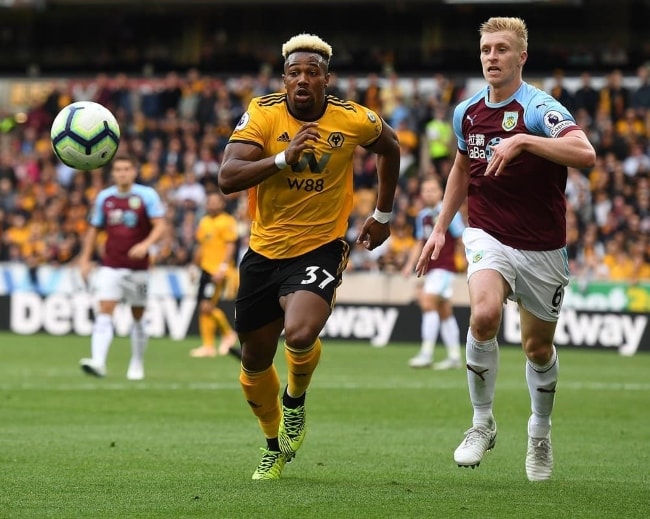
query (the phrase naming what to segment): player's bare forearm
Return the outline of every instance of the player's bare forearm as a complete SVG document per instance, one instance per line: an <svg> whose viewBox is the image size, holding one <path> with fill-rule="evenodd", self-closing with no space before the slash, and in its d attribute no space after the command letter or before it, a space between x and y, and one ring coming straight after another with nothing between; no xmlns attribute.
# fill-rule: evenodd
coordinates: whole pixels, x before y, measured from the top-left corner
<svg viewBox="0 0 650 519"><path fill-rule="evenodd" d="M285 169L289 166L298 162L303 151L314 149L316 141L320 140L320 135L317 129L318 123L305 123L294 136L285 150L278 155L285 154L280 160L276 155L265 157L264 149L255 145L237 142L230 143L226 146L221 168L219 174L219 186L225 194L241 191L255 186L266 179Z"/></svg>
<svg viewBox="0 0 650 519"><path fill-rule="evenodd" d="M95 246L97 236L98 232L96 227L90 226L84 237L80 253L78 258L80 262L89 262L92 257L92 253Z"/></svg>
<svg viewBox="0 0 650 519"><path fill-rule="evenodd" d="M445 243L445 231L442 232L438 231L434 228L434 230L425 243L419 258L418 259L415 269L417 276L420 277L426 273L427 267L432 258L436 260Z"/></svg>
<svg viewBox="0 0 650 519"><path fill-rule="evenodd" d="M528 152L561 165L582 169L593 167L596 155L593 147L582 130L573 130L562 137L552 138L526 134L518 134L503 140L497 145L493 147L491 159L487 166L485 174L498 176L509 163L523 151Z"/></svg>
<svg viewBox="0 0 650 519"><path fill-rule="evenodd" d="M399 157L396 165L393 158L385 155L379 155L377 161L377 168L379 181L378 186L378 191L376 207L379 211L386 212L392 212L395 194L399 176Z"/></svg>
<svg viewBox="0 0 650 519"><path fill-rule="evenodd" d="M596 154L592 145L585 134L582 130L575 130L568 133L563 137L555 139L551 139L536 137L527 141L526 150L534 154L563 165L580 169L584 169L593 167L595 163Z"/></svg>
<svg viewBox="0 0 650 519"><path fill-rule="evenodd" d="M81 277L85 280L87 279L91 268L91 264L92 252L95 246L97 236L98 232L96 227L91 226L86 233L83 240L82 247L77 259L78 266L80 270Z"/></svg>
<svg viewBox="0 0 650 519"><path fill-rule="evenodd" d="M462 155L458 151L457 156L448 178L442 202L442 209L437 219L435 227L444 233L449 226L453 218L460 208L467 196L470 176L469 171L469 160L466 155Z"/></svg>
<svg viewBox="0 0 650 519"><path fill-rule="evenodd" d="M230 264L234 261L236 249L236 243L234 242L230 242L225 245L224 263Z"/></svg>
<svg viewBox="0 0 650 519"><path fill-rule="evenodd" d="M372 151L377 154L377 170L379 182L378 184L377 209L383 212L391 212L393 207L394 197L399 177L400 154L398 139L393 129L384 122L382 133L377 141L370 149Z"/></svg>
<svg viewBox="0 0 650 519"><path fill-rule="evenodd" d="M145 240L141 243L147 247L147 248L156 243L162 238L167 229L166 221L162 218L156 218L151 220L153 226L149 234Z"/></svg>
<svg viewBox="0 0 650 519"><path fill-rule="evenodd" d="M414 268L422 252L424 245L424 241L420 240L411 248L408 259L403 268L402 273L405 277L409 276L414 273Z"/></svg>
<svg viewBox="0 0 650 519"><path fill-rule="evenodd" d="M229 194L246 190L257 185L268 178L280 172L274 161L274 157L267 157L263 159L252 161L242 159L235 157L225 158L219 173L219 186L224 194Z"/></svg>

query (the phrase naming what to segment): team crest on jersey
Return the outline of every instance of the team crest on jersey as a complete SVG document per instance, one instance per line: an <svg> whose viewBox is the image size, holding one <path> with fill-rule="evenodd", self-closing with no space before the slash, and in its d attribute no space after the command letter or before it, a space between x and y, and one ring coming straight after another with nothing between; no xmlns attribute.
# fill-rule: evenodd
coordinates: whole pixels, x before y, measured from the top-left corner
<svg viewBox="0 0 650 519"><path fill-rule="evenodd" d="M237 124L235 128L235 130L240 130L246 127L250 119L250 116L248 112L245 112L241 117Z"/></svg>
<svg viewBox="0 0 650 519"><path fill-rule="evenodd" d="M139 197L133 196L129 198L128 203L129 207L134 210L138 209L141 205L141 200Z"/></svg>
<svg viewBox="0 0 650 519"><path fill-rule="evenodd" d="M344 140L343 134L340 132L334 132L329 135L327 141L330 145L333 148L339 148L343 146Z"/></svg>
<svg viewBox="0 0 650 519"><path fill-rule="evenodd" d="M375 123L377 120L376 116L371 112L367 112L368 119L373 123Z"/></svg>
<svg viewBox="0 0 650 519"><path fill-rule="evenodd" d="M518 121L518 112L506 111L504 115L502 123L502 127L505 131L509 131L513 130L516 126Z"/></svg>
<svg viewBox="0 0 650 519"><path fill-rule="evenodd" d="M473 256L472 261L472 263L477 263L483 258L483 254L482 252L478 252Z"/></svg>

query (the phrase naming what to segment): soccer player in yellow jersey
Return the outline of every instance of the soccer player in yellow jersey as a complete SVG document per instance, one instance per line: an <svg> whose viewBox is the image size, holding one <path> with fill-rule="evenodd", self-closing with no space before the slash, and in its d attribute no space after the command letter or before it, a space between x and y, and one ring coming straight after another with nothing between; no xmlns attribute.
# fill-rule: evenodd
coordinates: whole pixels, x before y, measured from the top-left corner
<svg viewBox="0 0 650 519"><path fill-rule="evenodd" d="M215 342L217 329L222 337L218 353L225 356L237 340L237 336L224 312L217 306L223 294L228 275L233 267L238 234L236 219L225 211L225 199L219 191L208 194L206 201L206 213L200 220L195 234L198 247L196 251L194 261L201 269L197 298L199 313L199 331L203 346L191 350L190 355L194 357L214 357L218 354Z"/></svg>
<svg viewBox="0 0 650 519"><path fill-rule="evenodd" d="M291 461L305 438L305 395L321 354L320 333L330 315L348 258L349 247L344 239L353 199L353 152L360 145L377 154L378 189L376 211L363 225L357 241L370 250L382 244L390 234L389 224L399 172L399 145L394 130L376 113L361 105L326 95L332 47L316 35L300 34L288 40L282 47L284 62L283 80L286 93L274 93L253 99L234 130L226 148L219 176L220 187L226 194L248 189L252 224L249 248L240 262L240 283L236 300L235 326L242 346L240 381L245 396L268 442L259 465L253 475L255 480L278 479L286 462ZM280 400L280 380L274 364L278 341L284 329L284 354L288 368L287 385Z"/></svg>

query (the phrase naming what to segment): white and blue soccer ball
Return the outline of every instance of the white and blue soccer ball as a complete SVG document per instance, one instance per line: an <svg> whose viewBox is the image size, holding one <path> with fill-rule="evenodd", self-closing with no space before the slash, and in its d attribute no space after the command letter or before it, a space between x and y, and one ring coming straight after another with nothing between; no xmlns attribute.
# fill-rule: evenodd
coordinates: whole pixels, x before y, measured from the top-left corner
<svg viewBox="0 0 650 519"><path fill-rule="evenodd" d="M117 151L120 138L120 130L118 122L112 112L104 106L98 103L87 101L73 102L66 106L58 113L53 122L50 135L54 152L62 162L72 168L80 170L91 170L104 166L113 158Z"/></svg>

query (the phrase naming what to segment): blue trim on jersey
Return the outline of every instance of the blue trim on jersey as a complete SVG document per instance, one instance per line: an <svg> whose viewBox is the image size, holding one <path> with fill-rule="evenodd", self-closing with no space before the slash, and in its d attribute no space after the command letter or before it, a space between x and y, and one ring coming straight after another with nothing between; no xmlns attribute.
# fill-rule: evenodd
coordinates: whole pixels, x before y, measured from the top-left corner
<svg viewBox="0 0 650 519"><path fill-rule="evenodd" d="M421 209L416 216L415 223L415 231L414 235L417 240L424 240L428 238L425 234L424 221L427 217L431 217L431 219L434 223L439 213L438 207L434 208L426 207Z"/></svg>
<svg viewBox="0 0 650 519"><path fill-rule="evenodd" d="M451 220L448 230L454 238L458 238L462 236L465 226L462 216L458 211Z"/></svg>
<svg viewBox="0 0 650 519"><path fill-rule="evenodd" d="M416 216L415 223L414 235L417 240L425 240L429 237L425 233L424 224L424 220L430 217L433 223L435 223L442 209L442 202L439 202L434 208L426 207L420 210ZM448 230L454 238L460 237L465 229L465 225L461 214L457 212L450 223Z"/></svg>
<svg viewBox="0 0 650 519"><path fill-rule="evenodd" d="M467 144L462 133L462 123L468 108L483 99L487 107L496 109L506 106L514 100L523 107L524 125L529 132L534 135L549 137L558 137L565 128L576 125L573 115L558 101L549 94L523 81L520 87L510 98L498 103L492 103L488 101L489 93L489 86L485 87L466 100L458 104L454 111L453 118L453 129L458 142L458 148L463 152L467 152Z"/></svg>
<svg viewBox="0 0 650 519"><path fill-rule="evenodd" d="M96 199L89 221L92 226L100 228L104 226L104 215L102 209L105 200L110 196L121 197L123 198L134 195L140 197L143 201L147 214L149 218L160 218L164 217L165 210L161 198L154 188L139 184L133 184L129 193L120 193L115 185L111 186L100 191Z"/></svg>

